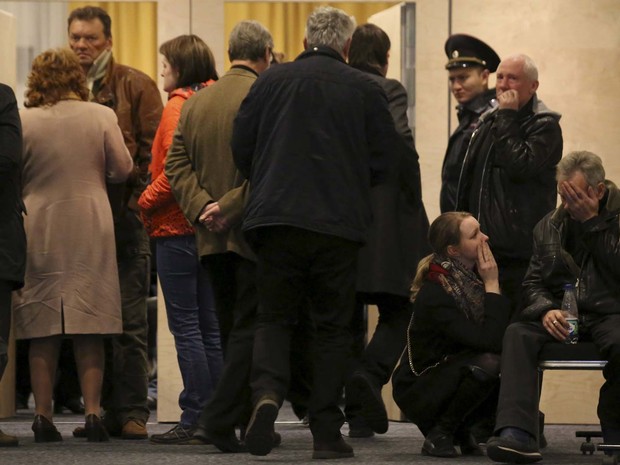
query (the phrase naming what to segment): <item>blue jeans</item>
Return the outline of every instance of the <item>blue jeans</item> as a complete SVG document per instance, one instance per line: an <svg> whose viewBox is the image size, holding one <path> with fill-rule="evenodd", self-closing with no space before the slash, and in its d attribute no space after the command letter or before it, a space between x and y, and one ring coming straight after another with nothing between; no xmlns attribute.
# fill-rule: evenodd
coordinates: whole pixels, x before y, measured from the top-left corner
<svg viewBox="0 0 620 465"><path fill-rule="evenodd" d="M201 266L197 252L195 236L156 238L157 270L165 301L169 328L174 337L178 361L184 388L179 397L179 405L182 410L180 424L185 427L197 425L202 409L213 393L220 376L223 360L218 322L216 315L213 294L207 271Z"/></svg>

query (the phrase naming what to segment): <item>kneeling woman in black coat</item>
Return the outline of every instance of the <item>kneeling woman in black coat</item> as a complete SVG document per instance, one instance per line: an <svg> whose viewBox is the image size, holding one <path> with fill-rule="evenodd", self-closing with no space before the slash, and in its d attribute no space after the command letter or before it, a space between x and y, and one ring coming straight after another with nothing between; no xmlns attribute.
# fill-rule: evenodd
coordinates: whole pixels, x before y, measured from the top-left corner
<svg viewBox="0 0 620 465"><path fill-rule="evenodd" d="M434 253L421 260L412 287L413 315L408 329L406 350L393 379L393 393L395 401L408 418L418 426L426 438L422 450L423 454L444 457L458 456L455 446L459 446L462 454L482 454L469 431L470 424L481 415L488 414L489 402L499 383L500 354L504 332L509 322L510 302L500 294L497 265L488 244L488 237L482 233L475 218L464 212L449 212L439 216L430 227L429 238Z"/></svg>

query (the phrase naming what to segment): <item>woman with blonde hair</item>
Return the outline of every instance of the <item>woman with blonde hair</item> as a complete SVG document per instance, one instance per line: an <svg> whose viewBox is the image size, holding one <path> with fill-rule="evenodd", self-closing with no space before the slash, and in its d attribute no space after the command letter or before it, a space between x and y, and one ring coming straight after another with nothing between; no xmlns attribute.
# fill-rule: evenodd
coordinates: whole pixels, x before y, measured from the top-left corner
<svg viewBox="0 0 620 465"><path fill-rule="evenodd" d="M157 271L165 302L169 329L174 336L178 362L183 383L183 389L179 396L179 405L182 411L179 423L166 433L151 435L151 442L162 444L201 444L202 440L194 436L202 409L211 396L219 379L223 364L220 331L216 314L213 293L208 274L200 262L193 225L186 219L175 198L164 170L167 155L184 103L194 94L218 79L212 52L206 43L196 35L182 35L163 43L159 50L162 55L162 74L164 91L170 94L154 139L152 150L152 160L149 170L153 180L142 194L138 202L141 209L141 215L149 236L155 240Z"/></svg>
<svg viewBox="0 0 620 465"><path fill-rule="evenodd" d="M460 446L460 453L466 455L482 455L482 451L471 436L470 427L477 418L495 410L494 393L499 385L499 365L503 334L509 322L510 303L500 292L497 266L485 235L474 217L465 212L449 212L439 216L430 226L429 239L433 252L420 262L412 287L413 313L407 332L407 346L393 380L393 394L396 402L410 420L416 424L425 436L422 454L442 457L454 457L458 455L455 445Z"/></svg>
<svg viewBox="0 0 620 465"><path fill-rule="evenodd" d="M52 422L52 396L60 345L63 338L72 338L85 408L85 425L88 441L107 441L108 435L100 420L100 401L104 361L103 336L122 332L119 283L117 271L112 215L105 184L124 181L132 170L133 164L113 110L89 101L85 78L76 55L68 49L52 49L44 52L34 59L26 93L25 109L20 113L23 130L23 200L28 213L25 219L27 242L27 256L25 286L16 293L13 306L16 338L30 340L29 360L31 380L35 403L35 418L32 428L36 442L62 441L62 437Z"/></svg>

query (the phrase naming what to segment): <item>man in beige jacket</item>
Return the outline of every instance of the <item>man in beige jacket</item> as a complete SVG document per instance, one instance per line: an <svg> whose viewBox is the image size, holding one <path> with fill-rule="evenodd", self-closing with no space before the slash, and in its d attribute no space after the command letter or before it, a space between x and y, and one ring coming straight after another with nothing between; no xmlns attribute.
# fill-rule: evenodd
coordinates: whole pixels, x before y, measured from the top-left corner
<svg viewBox="0 0 620 465"><path fill-rule="evenodd" d="M230 145L234 118L242 101L259 74L269 67L273 43L270 33L256 21L242 21L236 25L231 33L228 52L232 68L214 84L200 91L185 103L166 163L166 174L179 205L191 223L195 225L199 255L212 280L225 358L225 364L216 391L204 409L196 436L205 437L223 452L240 452L242 447L235 434L235 425L247 423L250 412L250 397L249 380L257 305L255 278L255 257L243 237L240 228L247 187L247 182L234 165Z"/></svg>

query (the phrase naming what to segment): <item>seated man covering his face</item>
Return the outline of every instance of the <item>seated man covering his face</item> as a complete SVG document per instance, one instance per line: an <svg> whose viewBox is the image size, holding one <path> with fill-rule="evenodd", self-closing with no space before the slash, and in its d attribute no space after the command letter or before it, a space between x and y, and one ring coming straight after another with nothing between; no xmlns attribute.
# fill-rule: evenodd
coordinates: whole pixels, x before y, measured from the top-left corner
<svg viewBox="0 0 620 465"><path fill-rule="evenodd" d="M606 178L600 157L590 152L573 152L562 159L558 165L556 177L562 204L543 218L535 228L533 254L524 282L524 309L521 317L526 321L515 323L509 326L504 337L501 366L501 385L495 435L487 442L487 455L496 462L527 463L542 460L537 441L538 429L538 404L539 394L537 370L538 354L545 343L564 343L569 333L565 314L560 310L564 284L575 283L580 318L579 325L579 340L592 340L601 354L609 362L604 370L605 384L601 387L598 411L605 443L620 443L620 296L617 291L620 275L620 190Z"/></svg>

